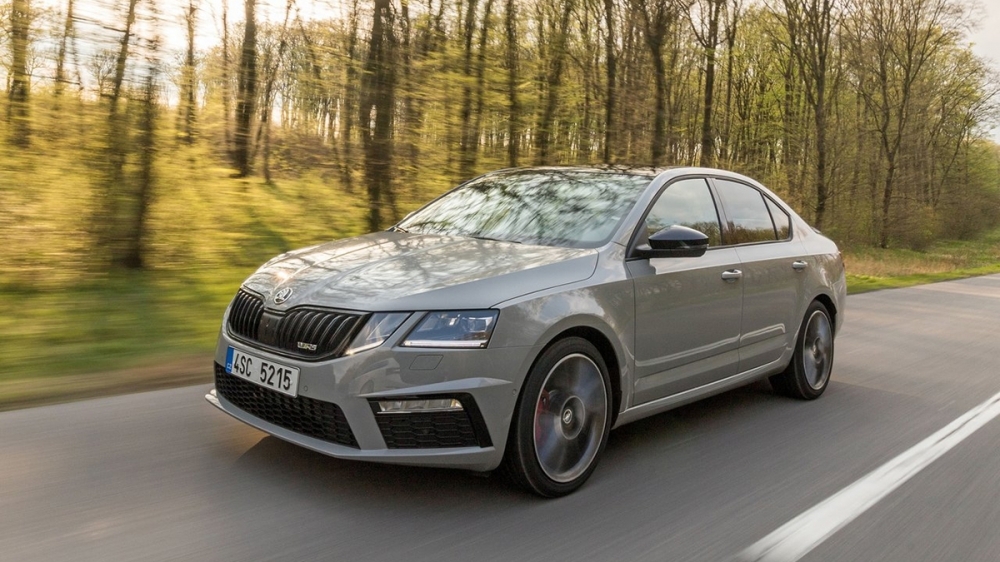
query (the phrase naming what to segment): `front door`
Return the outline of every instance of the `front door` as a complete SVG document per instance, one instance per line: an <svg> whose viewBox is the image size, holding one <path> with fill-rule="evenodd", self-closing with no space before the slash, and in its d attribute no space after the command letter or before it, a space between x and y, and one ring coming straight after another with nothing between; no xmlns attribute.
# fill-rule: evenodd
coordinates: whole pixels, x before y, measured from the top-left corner
<svg viewBox="0 0 1000 562"><path fill-rule="evenodd" d="M634 404L640 404L688 390L736 374L739 360L738 352L742 307L742 284L739 278L740 260L735 249L721 246L721 229L714 198L704 178L686 178L671 183L653 204L644 223L640 225L639 243L645 242L649 235L672 225L688 226L709 235L709 248L703 256L695 258L658 258L629 260L627 266L635 286L635 375Z"/></svg>

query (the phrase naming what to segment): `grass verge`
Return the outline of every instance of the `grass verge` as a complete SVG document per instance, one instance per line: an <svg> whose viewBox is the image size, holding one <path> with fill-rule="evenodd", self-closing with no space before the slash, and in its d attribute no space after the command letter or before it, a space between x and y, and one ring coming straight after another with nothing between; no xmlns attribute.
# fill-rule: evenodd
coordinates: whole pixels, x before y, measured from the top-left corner
<svg viewBox="0 0 1000 562"><path fill-rule="evenodd" d="M957 240L941 241L920 252L911 250L867 248L843 251L847 273L848 293L854 294L883 289L908 287L915 285L1000 273L1000 227L975 240Z"/></svg>

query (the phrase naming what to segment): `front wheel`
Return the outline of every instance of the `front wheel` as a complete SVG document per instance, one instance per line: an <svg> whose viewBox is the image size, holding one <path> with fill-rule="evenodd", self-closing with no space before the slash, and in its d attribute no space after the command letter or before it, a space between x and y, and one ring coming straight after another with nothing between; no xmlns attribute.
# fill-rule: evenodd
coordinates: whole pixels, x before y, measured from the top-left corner
<svg viewBox="0 0 1000 562"><path fill-rule="evenodd" d="M828 385L832 368L834 352L834 334L833 325L828 311L822 303L815 301L808 308L797 338L795 350L791 361L785 371L777 375L772 376L769 380L776 391L787 396L808 400L818 398L825 390Z"/></svg>
<svg viewBox="0 0 1000 562"><path fill-rule="evenodd" d="M576 490L590 477L605 446L611 425L611 402L610 381L606 366L598 350L587 340L574 337L558 341L539 357L528 376L517 405L504 460L504 469L514 481L535 493L547 497L563 496Z"/></svg>

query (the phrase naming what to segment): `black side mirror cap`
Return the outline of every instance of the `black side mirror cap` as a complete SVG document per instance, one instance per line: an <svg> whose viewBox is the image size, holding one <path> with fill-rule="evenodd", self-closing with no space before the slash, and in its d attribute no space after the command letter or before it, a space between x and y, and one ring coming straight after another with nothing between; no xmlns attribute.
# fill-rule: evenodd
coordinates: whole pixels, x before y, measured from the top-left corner
<svg viewBox="0 0 1000 562"><path fill-rule="evenodd" d="M688 227L677 225L672 225L657 232L650 236L648 244L642 244L636 247L636 257L647 258L688 257L700 257L707 251L709 244L708 236L697 230Z"/></svg>

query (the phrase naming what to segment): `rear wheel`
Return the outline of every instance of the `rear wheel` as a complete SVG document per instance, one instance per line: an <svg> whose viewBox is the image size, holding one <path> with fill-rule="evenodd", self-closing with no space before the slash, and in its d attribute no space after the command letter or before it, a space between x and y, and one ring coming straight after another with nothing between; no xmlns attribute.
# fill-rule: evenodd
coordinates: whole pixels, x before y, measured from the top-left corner
<svg viewBox="0 0 1000 562"><path fill-rule="evenodd" d="M833 325L829 312L821 302L814 301L808 309L799 332L793 357L785 371L770 378L770 382L777 392L791 397L809 400L817 398L823 393L828 385L834 357L834 334Z"/></svg>
<svg viewBox="0 0 1000 562"><path fill-rule="evenodd" d="M611 425L611 396L609 374L600 353L588 340L574 337L558 341L541 355L528 375L515 412L504 460L504 469L514 481L533 492L546 497L555 497L568 494L580 487L591 475L605 446Z"/></svg>

